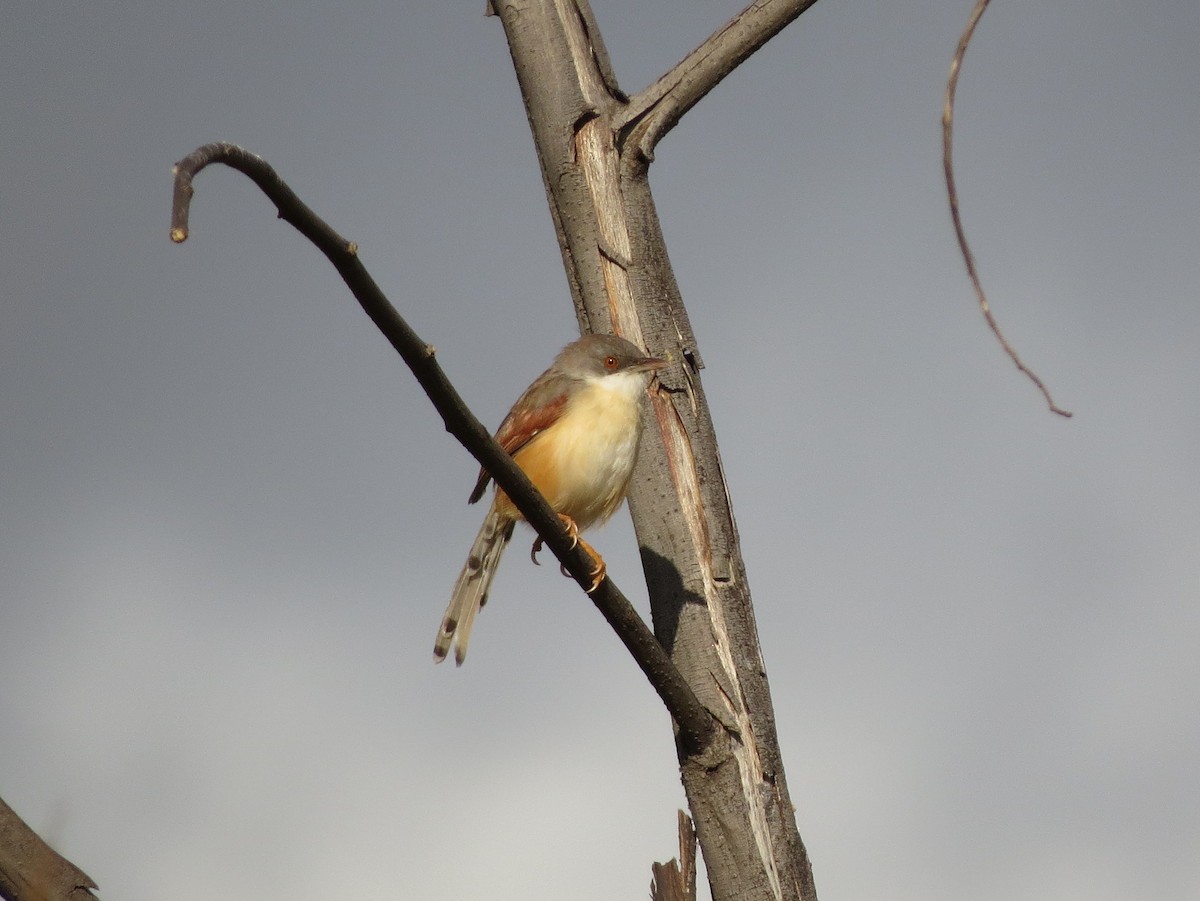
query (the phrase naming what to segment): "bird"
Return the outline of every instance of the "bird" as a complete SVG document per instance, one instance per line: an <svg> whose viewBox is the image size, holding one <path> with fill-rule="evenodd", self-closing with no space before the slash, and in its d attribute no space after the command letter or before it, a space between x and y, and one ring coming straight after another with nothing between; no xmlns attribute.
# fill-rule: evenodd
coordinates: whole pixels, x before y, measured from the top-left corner
<svg viewBox="0 0 1200 901"><path fill-rule="evenodd" d="M642 431L641 413L651 379L667 362L647 355L632 342L618 336L591 334L568 344L513 405L495 434L496 441L509 453L559 516L575 542L582 545L596 563L590 593L603 581L607 570L600 555L578 536L581 531L608 520L624 500L637 457ZM434 661L444 661L453 644L457 666L464 662L475 616L485 603L502 554L522 516L507 495L497 486L489 509L456 582L434 643ZM492 476L482 467L468 503L480 501ZM534 560L542 542L539 538L530 553Z"/></svg>

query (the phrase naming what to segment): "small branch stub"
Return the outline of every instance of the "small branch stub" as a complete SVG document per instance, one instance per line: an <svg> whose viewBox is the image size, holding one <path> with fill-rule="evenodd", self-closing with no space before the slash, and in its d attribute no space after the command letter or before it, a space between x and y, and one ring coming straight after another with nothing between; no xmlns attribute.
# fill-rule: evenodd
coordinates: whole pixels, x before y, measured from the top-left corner
<svg viewBox="0 0 1200 901"><path fill-rule="evenodd" d="M652 863L651 901L696 901L696 880L697 876L696 857L696 834L692 820L684 810L678 810L679 855L679 861L673 859L665 863Z"/></svg>

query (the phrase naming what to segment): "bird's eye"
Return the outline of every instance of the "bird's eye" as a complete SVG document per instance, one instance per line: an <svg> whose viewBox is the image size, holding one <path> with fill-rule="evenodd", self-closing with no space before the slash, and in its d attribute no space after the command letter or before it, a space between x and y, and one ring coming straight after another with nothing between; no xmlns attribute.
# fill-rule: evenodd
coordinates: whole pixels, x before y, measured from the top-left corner
<svg viewBox="0 0 1200 901"><path fill-rule="evenodd" d="M607 355L604 360L604 365L606 369L611 370L617 369L619 362L617 358L612 355Z"/></svg>

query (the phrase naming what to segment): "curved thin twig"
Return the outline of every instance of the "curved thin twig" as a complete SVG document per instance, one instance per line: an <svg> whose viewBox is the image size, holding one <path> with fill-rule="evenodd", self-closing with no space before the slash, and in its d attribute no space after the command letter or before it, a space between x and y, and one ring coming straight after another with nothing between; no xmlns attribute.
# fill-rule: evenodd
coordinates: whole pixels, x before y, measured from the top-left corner
<svg viewBox="0 0 1200 901"><path fill-rule="evenodd" d="M408 365L442 417L447 430L485 467L574 579L586 591L592 584L593 559L569 537L561 520L521 470L472 413L447 378L435 358L435 348L420 339L385 296L357 257L357 246L343 238L309 208L262 158L232 144L215 143L202 146L176 164L171 239L179 244L188 237L188 217L194 176L211 163L221 163L244 172L278 208L278 215L307 237L333 264L360 305ZM633 656L678 724L685 740L703 748L715 733L714 721L626 597L608 577L589 596Z"/></svg>
<svg viewBox="0 0 1200 901"><path fill-rule="evenodd" d="M958 242L983 316L1005 352L1019 370L1029 378L1042 394L1051 412L1070 418L1072 413L1056 405L1043 381L1023 362L1006 338L995 319L978 275L973 254L968 245L960 215L952 158L952 126L956 89L962 61L977 24L990 0L978 0L959 42L951 66L946 90L943 113L943 161L951 214Z"/></svg>

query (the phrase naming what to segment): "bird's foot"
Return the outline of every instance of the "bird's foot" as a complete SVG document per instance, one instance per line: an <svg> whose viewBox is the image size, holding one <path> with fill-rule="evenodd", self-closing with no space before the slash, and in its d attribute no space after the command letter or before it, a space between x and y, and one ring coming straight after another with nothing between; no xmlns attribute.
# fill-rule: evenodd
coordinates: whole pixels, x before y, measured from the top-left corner
<svg viewBox="0 0 1200 901"><path fill-rule="evenodd" d="M591 585L586 591L590 595L599 587L606 577L606 565L600 554L589 544L580 537L577 541L592 559L594 566L591 574L593 580Z"/></svg>
<svg viewBox="0 0 1200 901"><path fill-rule="evenodd" d="M572 550L581 543L578 526L573 518L565 514L559 513L558 516L563 523L568 533L572 540Z"/></svg>
<svg viewBox="0 0 1200 901"><path fill-rule="evenodd" d="M591 558L594 564L592 572L593 581L586 593L591 594L596 590L606 577L606 565L600 554L589 544L580 537L578 526L573 519L565 514L558 514L572 540L572 549L577 546L581 546ZM544 544L543 539L539 535L533 543L530 556L532 561L535 565L540 565L537 556ZM564 576L570 576L564 566L560 568Z"/></svg>
<svg viewBox="0 0 1200 901"><path fill-rule="evenodd" d="M580 542L578 526L574 520L565 514L558 513L558 515L572 540L571 548L574 549ZM531 549L530 559L536 565L541 565L537 559L537 555L545 544L540 535L536 537Z"/></svg>

